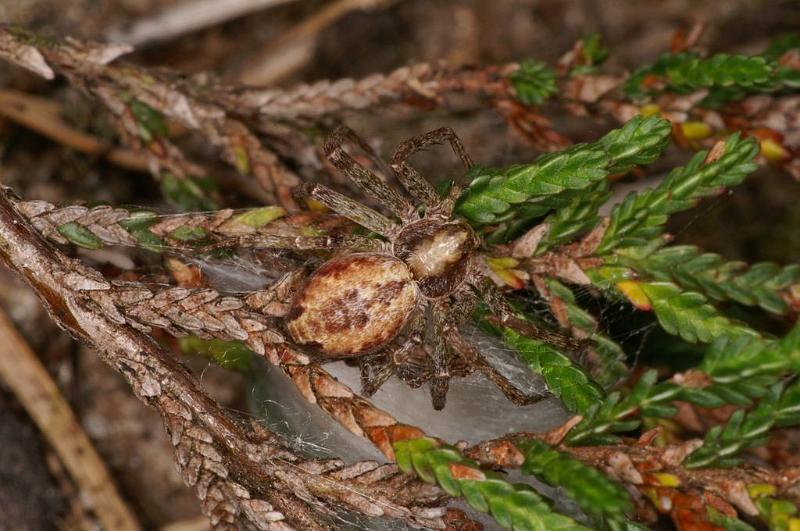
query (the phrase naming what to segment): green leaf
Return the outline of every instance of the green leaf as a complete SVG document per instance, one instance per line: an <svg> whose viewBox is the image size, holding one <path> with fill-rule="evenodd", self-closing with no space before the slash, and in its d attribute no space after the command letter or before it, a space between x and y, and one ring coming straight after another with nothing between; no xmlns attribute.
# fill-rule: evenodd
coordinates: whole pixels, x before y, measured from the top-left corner
<svg viewBox="0 0 800 531"><path fill-rule="evenodd" d="M623 91L636 100L657 94L662 91L670 91L682 94L686 94L702 89L709 89L709 95L699 104L708 107L718 106L729 101L741 99L749 93L772 92L782 88L781 73L783 69L779 68L775 61L763 56L730 55L722 53L703 58L692 52L674 54L664 54L652 65L645 66L634 71L623 86Z"/></svg>
<svg viewBox="0 0 800 531"><path fill-rule="evenodd" d="M208 183L196 178L189 177L179 178L174 175L169 173L164 173L161 178L161 190L163 195L170 203L184 211L211 210L218 208L215 202L208 197L205 188L208 188Z"/></svg>
<svg viewBox="0 0 800 531"><path fill-rule="evenodd" d="M167 247L164 241L150 230L153 225L158 222L159 218L157 213L149 211L138 211L132 213L130 217L126 219L120 220L119 225L127 231L136 239L139 246L154 252L163 252Z"/></svg>
<svg viewBox="0 0 800 531"><path fill-rule="evenodd" d="M57 231L71 243L80 247L93 250L102 248L104 245L103 241L87 228L75 222L69 222L57 226Z"/></svg>
<svg viewBox="0 0 800 531"><path fill-rule="evenodd" d="M412 473L429 483L437 484L453 496L461 496L474 510L490 513L501 527L521 531L590 531L572 519L556 512L529 486L524 484L512 484L505 481L495 472L483 470L473 461L465 458L453 447L444 445L428 437L394 442L394 450L397 464L403 472Z"/></svg>
<svg viewBox="0 0 800 531"><path fill-rule="evenodd" d="M761 55L768 60L776 61L787 52L793 50L800 50L800 34L794 33L787 34L772 40L769 46Z"/></svg>
<svg viewBox="0 0 800 531"><path fill-rule="evenodd" d="M786 300L791 290L800 288L800 265L794 264L782 268L775 264L766 262L758 263L751 266L739 261L725 262L720 255L709 253L703 253L695 246L668 246L648 255L634 258L626 263L640 273L644 273L658 280L671 281L688 290L700 291L710 298L719 301L732 300L745 305L759 306L767 311L777 314L786 314L790 309Z"/></svg>
<svg viewBox="0 0 800 531"><path fill-rule="evenodd" d="M598 33L591 33L581 39L581 55L577 65L570 70L570 75L574 76L596 72L598 68L607 58L609 54L609 50L602 43L602 36Z"/></svg>
<svg viewBox="0 0 800 531"><path fill-rule="evenodd" d="M599 223L600 219L598 212L599 208L608 201L611 195L608 186L608 181L604 180L596 183L582 193L576 196L565 206L555 211L546 218L545 222L549 227L549 231L540 241L536 249L536 254L541 254L551 248L568 242L589 231Z"/></svg>
<svg viewBox="0 0 800 531"><path fill-rule="evenodd" d="M648 163L655 159L668 142L670 130L669 122L655 117L646 118L636 117L619 129L614 130L597 142L590 144L577 144L560 152L543 155L532 164L512 166L504 169L472 168L467 177L469 184L457 201L455 213L466 218L475 226L499 223L511 225L520 220L526 221L521 225L515 225L514 231L505 231L505 236L510 237L526 228L530 222L554 209L566 206L582 191L603 180L611 171L618 172L627 171L632 165Z"/></svg>
<svg viewBox="0 0 800 531"><path fill-rule="evenodd" d="M662 328L668 333L679 336L690 343L701 342L711 342L724 336L749 335L757 335L756 332L719 314L715 308L709 304L704 296L695 292L684 292L674 284L666 282L640 282L639 286L651 302L653 310Z"/></svg>
<svg viewBox="0 0 800 531"><path fill-rule="evenodd" d="M521 335L509 328L504 328L502 332L503 338L508 345L519 353L521 358L530 366L532 371L543 376L549 391L561 399L567 409L573 412L582 413L588 410L593 404L602 399L604 393L600 387L589 379L582 369L572 363L570 359L543 341Z"/></svg>
<svg viewBox="0 0 800 531"><path fill-rule="evenodd" d="M160 138L169 136L169 130L165 119L162 113L151 107L138 99L133 98L129 103L129 108L138 126L139 135L146 144Z"/></svg>
<svg viewBox="0 0 800 531"><path fill-rule="evenodd" d="M608 173L626 173L632 166L648 164L657 159L669 144L672 127L669 121L654 117L645 118L637 116L628 121L620 128L611 131L598 142L603 147L610 158L612 163L608 169Z"/></svg>
<svg viewBox="0 0 800 531"><path fill-rule="evenodd" d="M521 62L518 69L513 72L509 75L509 79L514 89L517 99L522 103L526 105L539 105L545 101L556 92L556 81L555 72L548 66L544 63L528 59Z"/></svg>
<svg viewBox="0 0 800 531"><path fill-rule="evenodd" d="M673 407L664 407L681 395L682 388L670 382L656 383L657 373L654 369L644 373L632 390L624 396L621 392L610 393L606 399L593 405L584 415L583 419L567 433L566 442L570 445L607 444L617 440L613 433L630 431L638 427L640 422L636 417L642 411L647 411L651 414L659 412L666 417L674 415L678 411Z"/></svg>
<svg viewBox="0 0 800 531"><path fill-rule="evenodd" d="M168 233L169 237L175 240L183 242L191 242L201 240L208 236L208 232L203 227L195 226L181 225Z"/></svg>
<svg viewBox="0 0 800 531"><path fill-rule="evenodd" d="M713 524L720 526L727 531L756 531L753 527L738 518L730 517L710 506L706 506L706 510L709 517L709 521Z"/></svg>
<svg viewBox="0 0 800 531"><path fill-rule="evenodd" d="M587 465L565 453L556 450L544 442L533 439L521 439L514 441L515 446L521 451L525 459L521 469L523 473L532 475L552 486L561 488L571 498L576 502L583 511L601 523L631 524L624 514L633 510L633 505L627 492L621 485L609 478L593 467Z"/></svg>
<svg viewBox="0 0 800 531"><path fill-rule="evenodd" d="M793 531L792 527L796 527L799 522L797 516L798 512L798 508L795 504L788 500L784 500L768 496L761 496L755 502L758 509L760 518L767 524L770 531Z"/></svg>
<svg viewBox="0 0 800 531"><path fill-rule="evenodd" d="M614 207L610 216L609 225L597 250L597 254L603 254L615 249L646 245L661 234L662 228L671 214L691 208L701 198L716 194L726 187L738 184L757 167L754 161L759 149L758 144L753 139L743 139L735 133L725 142L723 154L714 162L704 163L708 152L698 152L686 166L674 169L656 189L629 194L623 202Z"/></svg>
<svg viewBox="0 0 800 531"><path fill-rule="evenodd" d="M265 226L274 220L282 217L287 213L283 208L275 206L267 206L246 211L233 217L234 220L245 225L258 229Z"/></svg>
<svg viewBox="0 0 800 531"><path fill-rule="evenodd" d="M756 408L746 413L742 410L738 410L732 415L724 426L715 427L707 433L703 444L688 456L682 463L688 468L698 468L712 466L734 466L739 460L735 456L745 449L760 446L766 443L769 430L774 426L788 426L800 423L800 383L796 383L786 388L781 384L773 385L768 394L763 397Z"/></svg>

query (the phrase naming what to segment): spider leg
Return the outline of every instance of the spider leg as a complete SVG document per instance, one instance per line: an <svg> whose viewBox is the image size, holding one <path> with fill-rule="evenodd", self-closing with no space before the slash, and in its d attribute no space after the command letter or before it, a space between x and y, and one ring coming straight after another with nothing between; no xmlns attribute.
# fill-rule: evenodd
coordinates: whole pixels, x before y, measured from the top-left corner
<svg viewBox="0 0 800 531"><path fill-rule="evenodd" d="M385 169L386 165L375 153L370 146L351 129L345 126L338 126L328 138L323 147L324 152L333 165L358 185L362 190L387 208L395 215L403 219L413 219L415 212L413 205L379 177L356 162L354 158L343 149L343 144L348 140L360 148L376 163L379 168Z"/></svg>
<svg viewBox="0 0 800 531"><path fill-rule="evenodd" d="M449 313L455 326L459 326L470 318L477 305L477 296L469 283L465 282L452 294L453 301L451 304Z"/></svg>
<svg viewBox="0 0 800 531"><path fill-rule="evenodd" d="M383 349L382 351L359 358L358 362L361 374L362 393L366 396L372 396L402 365L415 365L414 367L407 367L402 379L414 382L421 376L421 368L412 363L408 363L414 358L410 353L422 343L422 333L424 329L424 312L420 308L415 310L410 319L403 343L399 347Z"/></svg>
<svg viewBox="0 0 800 531"><path fill-rule="evenodd" d="M520 405L528 405L539 401L545 398L547 394L535 395L528 395L521 391L496 369L479 353L470 345L463 338L456 328L452 328L448 335L448 342L450 346L457 354L463 358L469 367L480 372L496 385L507 398L515 404Z"/></svg>
<svg viewBox="0 0 800 531"><path fill-rule="evenodd" d="M569 352L578 353L583 351L591 343L587 339L577 339L561 332L540 327L535 324L516 317L513 310L504 297L500 289L489 278L485 277L478 284L478 288L482 295L483 300L494 315L494 321L498 324L508 327L523 335L541 340L559 349Z"/></svg>
<svg viewBox="0 0 800 531"><path fill-rule="evenodd" d="M433 407L436 411L444 408L449 387L450 374L449 370L450 352L446 342L446 338L448 326L446 310L438 304L432 304L432 319L431 336L432 350L429 354L432 362L432 375L430 381L430 389Z"/></svg>
<svg viewBox="0 0 800 531"><path fill-rule="evenodd" d="M383 247L383 242L375 238L356 235L330 236L287 236L256 234L227 238L201 248L198 250L205 252L216 249L238 247L261 249L287 249L301 251L335 249L346 249L358 251L380 251Z"/></svg>
<svg viewBox="0 0 800 531"><path fill-rule="evenodd" d="M464 164L467 169L474 165L461 141L452 129L448 127L442 127L419 136L413 137L403 142L397 147L391 162L391 166L398 179L411 196L432 208L438 207L441 203L441 199L431 184L419 175L417 171L407 163L407 158L431 145L449 142L453 150Z"/></svg>
<svg viewBox="0 0 800 531"><path fill-rule="evenodd" d="M384 215L321 184L315 183L304 183L297 188L298 195L313 198L335 212L376 233L386 237L392 237L400 227Z"/></svg>
<svg viewBox="0 0 800 531"><path fill-rule="evenodd" d="M392 356L387 351L382 351L377 353L364 356L358 359L358 365L360 370L361 384L361 391L364 396L369 397L379 390L382 385L387 381L395 371L395 367L392 360Z"/></svg>

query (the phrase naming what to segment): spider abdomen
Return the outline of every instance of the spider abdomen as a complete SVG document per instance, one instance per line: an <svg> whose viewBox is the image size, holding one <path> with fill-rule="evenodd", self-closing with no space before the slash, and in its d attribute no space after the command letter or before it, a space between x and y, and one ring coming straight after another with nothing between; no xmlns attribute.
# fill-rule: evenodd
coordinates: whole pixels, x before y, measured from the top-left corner
<svg viewBox="0 0 800 531"><path fill-rule="evenodd" d="M416 306L419 293L411 272L404 262L390 255L374 253L356 253L332 259L325 263L312 274L295 299L287 321L287 329L294 342L305 345L317 345L322 355L337 358L353 357L382 348L398 335Z"/></svg>

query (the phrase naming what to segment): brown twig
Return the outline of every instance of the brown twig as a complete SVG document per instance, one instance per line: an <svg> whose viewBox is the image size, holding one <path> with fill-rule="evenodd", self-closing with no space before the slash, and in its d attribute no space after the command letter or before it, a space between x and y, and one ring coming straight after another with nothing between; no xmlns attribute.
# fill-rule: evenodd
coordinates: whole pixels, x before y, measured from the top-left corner
<svg viewBox="0 0 800 531"><path fill-rule="evenodd" d="M224 242L235 238L254 237L296 237L301 235L303 230L309 228L334 231L348 231L349 224L339 216L301 212L289 216L281 207L265 207L270 217L277 218L261 225L248 224L242 216L255 213L261 209L237 211L230 209L224 209L208 213L191 213L170 215L157 218L147 228L150 234L163 240L165 245L176 248L185 248L188 252L194 248L186 246L186 242L173 237L177 231L201 230L210 240ZM14 202L16 206L43 236L59 244L70 243L59 231L59 227L69 223L78 224L90 232L104 245L135 246L141 244L131 232L122 225L126 221L136 220L138 215L148 215L147 211L139 211L105 205L90 208L82 205L72 205L60 208L45 201L36 200Z"/></svg>
<svg viewBox="0 0 800 531"><path fill-rule="evenodd" d="M145 284L130 282L97 283L86 293L109 319L120 324L126 323L144 332L150 332L152 327L160 328L175 336L193 334L200 337L242 341L249 347L283 369L308 401L316 404L352 433L368 439L390 460L394 459L392 444L398 440L424 436L420 429L402 423L386 412L379 409L339 382L307 356L287 346L277 320L285 316L293 293L302 279L302 272L293 272L262 290L246 294L224 296L214 289L173 287L157 289ZM126 209L75 206L58 209L43 201L20 202L14 203L42 235L59 243L68 243L56 228L63 223L80 223L108 245L134 245L133 238L118 222L132 216ZM201 227L223 238L243 230L231 221L230 212L221 211L213 215L186 214L166 221L168 230L162 230L155 224L150 230L161 237L178 227ZM258 234L289 234L298 228L285 221L281 223L275 221L262 228Z"/></svg>
<svg viewBox="0 0 800 531"><path fill-rule="evenodd" d="M762 484L774 486L778 495L795 503L800 501L796 487L800 478L800 469L788 468L777 471L746 465L735 468L717 469L691 469L681 466L683 459L701 444L701 440L692 440L679 444L672 444L662 447L652 446L653 432L647 432L637 441L624 441L618 444L596 446L574 447L561 444L560 428L544 434L524 433L481 443L468 450L465 454L484 465L507 468L516 468L522 465L524 458L522 452L514 445L514 441L529 438L541 440L555 445L558 450L601 470L609 476L647 496L659 489L676 489L680 491L710 492L749 516L758 515L758 510L748 492L748 485Z"/></svg>
<svg viewBox="0 0 800 531"><path fill-rule="evenodd" d="M178 148L153 129L146 138L141 138L142 128L148 129L148 124L142 122L142 117L137 117L133 109L136 104L147 106L143 111L155 119L166 117L189 129L201 132L210 143L221 150L224 159L244 175L252 175L269 196L270 202L278 203L291 210L297 207L290 190L299 183L298 177L282 164L277 155L262 144L243 122L228 116L224 110L211 101L181 90L189 87L175 76L162 71L150 71L134 65L121 63L109 64L121 55L130 51L130 47L83 42L72 39L42 42L37 36L16 28L0 25L0 55L13 62L48 77L55 71L65 75L74 85L99 98L116 117L125 141L137 149L146 149L154 158L155 163L178 175L205 175L204 169L188 162Z"/></svg>
<svg viewBox="0 0 800 531"><path fill-rule="evenodd" d="M55 383L28 344L15 328L4 312L0 309L0 378L12 391L61 460L80 491L82 497L88 501L101 523L106 529L137 530L141 528L133 514L121 498L107 469Z"/></svg>
<svg viewBox="0 0 800 531"><path fill-rule="evenodd" d="M185 482L195 489L214 528L229 529L245 524L260 529L321 529L329 527L319 515L340 505L369 515L402 518L414 525L440 525L442 495L439 490L399 473L395 466L362 463L346 466L338 460L306 461L299 458L273 434L253 424L246 424L226 414L219 405L200 390L193 377L155 343L134 328L108 318L91 296L91 292L107 290L110 286L98 273L62 255L44 242L15 209L5 191L0 197L0 258L32 286L53 318L74 336L95 349L107 363L125 376L137 396L159 410L175 447L177 461Z"/></svg>
<svg viewBox="0 0 800 531"><path fill-rule="evenodd" d="M421 63L402 67L388 74L374 74L361 79L324 80L296 86L287 90L240 87L219 84L208 88L220 105L230 110L235 109L246 115L259 117L266 122L277 119L288 121L317 119L351 110L366 110L373 107L394 103L408 103L429 106L443 103L447 94L462 93L473 93L490 97L508 95L507 74L519 67L516 63L478 69Z"/></svg>

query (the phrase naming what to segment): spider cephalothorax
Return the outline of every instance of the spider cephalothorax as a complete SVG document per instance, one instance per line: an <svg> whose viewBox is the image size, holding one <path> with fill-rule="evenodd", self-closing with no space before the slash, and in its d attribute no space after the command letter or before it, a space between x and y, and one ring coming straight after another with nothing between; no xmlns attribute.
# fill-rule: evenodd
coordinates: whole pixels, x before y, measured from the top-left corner
<svg viewBox="0 0 800 531"><path fill-rule="evenodd" d="M363 392L373 394L393 373L414 387L429 381L434 408L443 409L450 378L478 370L494 381L512 401L524 404L542 397L528 397L515 388L460 336L459 327L473 311L479 296L502 323L513 326L516 321L499 291L483 273L482 259L476 253L482 242L466 222L452 215L458 188L454 186L444 199L405 160L428 145L448 141L467 167L472 165L461 143L450 128L443 128L404 142L398 147L389 169L360 138L347 128L338 128L324 146L332 163L387 209L391 218L324 186L310 183L300 188L299 193L314 199L379 236L373 237L351 235L345 238L314 237L264 241L264 246L282 246L297 249L331 249L340 251L310 274L296 292L284 324L290 340L323 360L354 359L361 368ZM341 147L347 139L360 146L387 175L393 173L413 199L413 203L357 162ZM527 324L529 334L535 327Z"/></svg>
<svg viewBox="0 0 800 531"><path fill-rule="evenodd" d="M425 218L411 223L404 227L392 243L394 255L401 259L410 269L423 296L433 299L451 295L463 282L469 269L472 252L478 247L479 241L469 225L460 220L448 221L432 218Z"/></svg>

